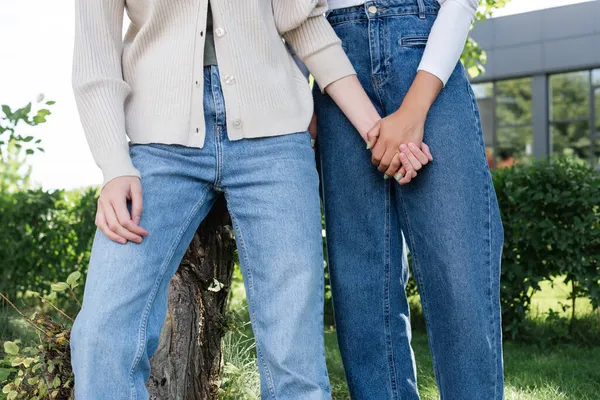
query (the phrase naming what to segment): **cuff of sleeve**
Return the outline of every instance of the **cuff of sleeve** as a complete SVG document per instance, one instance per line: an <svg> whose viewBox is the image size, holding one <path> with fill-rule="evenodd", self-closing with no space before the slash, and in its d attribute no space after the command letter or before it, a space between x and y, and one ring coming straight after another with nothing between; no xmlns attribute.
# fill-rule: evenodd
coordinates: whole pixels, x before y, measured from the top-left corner
<svg viewBox="0 0 600 400"><path fill-rule="evenodd" d="M304 63L313 76L322 93L328 85L347 76L356 75L354 68L343 50L340 44L334 44L319 51L305 58Z"/></svg>
<svg viewBox="0 0 600 400"><path fill-rule="evenodd" d="M453 70L448 71L448 68L444 68L444 67L437 64L427 62L427 60L423 59L417 69L417 71L425 71L432 74L441 80L444 87L445 87L447 83Z"/></svg>
<svg viewBox="0 0 600 400"><path fill-rule="evenodd" d="M115 154L109 159L103 162L98 162L98 165L101 169L103 174L103 181L102 188L113 179L123 176L134 176L140 178L141 176L138 170L134 166L129 156L128 152L115 152Z"/></svg>

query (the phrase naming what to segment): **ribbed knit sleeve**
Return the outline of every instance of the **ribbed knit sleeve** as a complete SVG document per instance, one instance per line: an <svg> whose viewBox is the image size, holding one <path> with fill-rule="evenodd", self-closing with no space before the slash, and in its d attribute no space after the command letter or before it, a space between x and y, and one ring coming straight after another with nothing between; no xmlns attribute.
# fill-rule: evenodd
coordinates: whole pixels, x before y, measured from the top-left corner
<svg viewBox="0 0 600 400"><path fill-rule="evenodd" d="M72 83L82 125L93 155L104 176L103 185L120 176L141 176L130 160L125 126L124 103L130 92L130 87L123 79L121 60L123 44L122 37L124 0L76 0L75 13L75 36Z"/></svg>
<svg viewBox="0 0 600 400"><path fill-rule="evenodd" d="M298 1L280 0L273 0L273 7L276 23L280 33L284 38L294 49L296 53L310 71L318 85L323 90L330 84L344 77L355 74L354 69L341 46L341 42L324 16L327 6L326 0L302 0Z"/></svg>

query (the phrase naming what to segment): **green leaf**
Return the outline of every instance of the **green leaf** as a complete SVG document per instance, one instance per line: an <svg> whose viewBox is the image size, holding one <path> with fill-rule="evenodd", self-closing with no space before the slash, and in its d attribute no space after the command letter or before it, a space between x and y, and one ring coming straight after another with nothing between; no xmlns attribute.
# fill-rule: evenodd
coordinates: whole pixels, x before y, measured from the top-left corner
<svg viewBox="0 0 600 400"><path fill-rule="evenodd" d="M25 142L29 142L33 140L35 138L32 136L28 136L22 139Z"/></svg>
<svg viewBox="0 0 600 400"><path fill-rule="evenodd" d="M52 387L54 388L58 388L60 386L61 382L61 381L58 375L56 375L53 380L52 383Z"/></svg>
<svg viewBox="0 0 600 400"><path fill-rule="evenodd" d="M68 283L64 282L59 282L51 285L51 290L55 292L62 292L69 288L70 286Z"/></svg>
<svg viewBox="0 0 600 400"><path fill-rule="evenodd" d="M6 394L10 392L12 389L13 384L12 382L5 385L2 390L2 393Z"/></svg>
<svg viewBox="0 0 600 400"><path fill-rule="evenodd" d="M57 102L53 101L48 101L47 100L46 105L53 105Z"/></svg>
<svg viewBox="0 0 600 400"><path fill-rule="evenodd" d="M18 392L13 390L8 393L6 398L8 399L6 400L13 400L17 398Z"/></svg>
<svg viewBox="0 0 600 400"><path fill-rule="evenodd" d="M34 154L34 150L30 149L27 149L26 152L27 155L31 155Z"/></svg>
<svg viewBox="0 0 600 400"><path fill-rule="evenodd" d="M75 271L69 275L66 281L66 283L70 285L72 288L76 287L77 283L81 276L81 274L79 271Z"/></svg>
<svg viewBox="0 0 600 400"><path fill-rule="evenodd" d="M11 108L7 105L2 105L2 110L6 116L6 117L10 119L12 117L12 113Z"/></svg>
<svg viewBox="0 0 600 400"><path fill-rule="evenodd" d="M4 350L6 354L13 355L17 355L19 352L19 348L16 343L9 341L8 341L4 343Z"/></svg>
<svg viewBox="0 0 600 400"><path fill-rule="evenodd" d="M0 368L0 382L4 382L10 375L13 371L12 369L4 368Z"/></svg>

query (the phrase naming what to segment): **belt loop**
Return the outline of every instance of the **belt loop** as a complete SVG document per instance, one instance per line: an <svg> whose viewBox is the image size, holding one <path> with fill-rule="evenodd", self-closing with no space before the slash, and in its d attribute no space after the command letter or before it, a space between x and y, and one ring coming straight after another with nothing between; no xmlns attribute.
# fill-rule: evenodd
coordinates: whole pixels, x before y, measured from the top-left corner
<svg viewBox="0 0 600 400"><path fill-rule="evenodd" d="M425 9L424 0L417 0L418 4L419 12L419 18L421 19L425 19Z"/></svg>

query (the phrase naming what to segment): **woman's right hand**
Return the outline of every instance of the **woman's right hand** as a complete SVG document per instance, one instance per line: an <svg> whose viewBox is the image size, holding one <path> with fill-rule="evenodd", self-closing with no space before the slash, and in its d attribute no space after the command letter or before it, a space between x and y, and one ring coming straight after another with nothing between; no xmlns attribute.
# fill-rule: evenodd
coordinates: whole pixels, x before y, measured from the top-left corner
<svg viewBox="0 0 600 400"><path fill-rule="evenodd" d="M125 244L129 241L137 243L141 243L143 237L147 236L148 232L139 225L143 209L141 180L137 177L131 176L122 176L114 179L107 183L101 191L100 197L98 200L98 206L95 223L98 228L110 239L121 244ZM131 200L132 205L130 213L126 203Z"/></svg>

